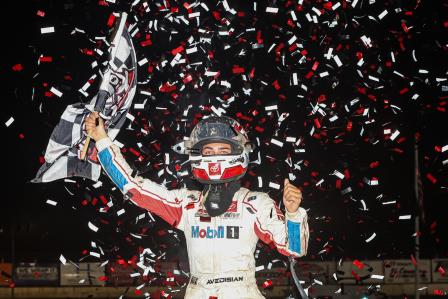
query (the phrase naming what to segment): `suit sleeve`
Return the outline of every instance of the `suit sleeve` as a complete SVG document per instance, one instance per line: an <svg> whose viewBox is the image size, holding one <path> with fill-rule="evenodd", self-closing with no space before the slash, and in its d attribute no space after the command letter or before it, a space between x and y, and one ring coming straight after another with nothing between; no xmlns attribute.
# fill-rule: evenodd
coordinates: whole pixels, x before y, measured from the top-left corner
<svg viewBox="0 0 448 299"><path fill-rule="evenodd" d="M98 158L104 170L110 178L121 191L123 194L127 195L134 204L157 215L173 226L180 228L178 226L182 219L182 203L179 198L180 190L169 190L165 187L150 180L137 176L133 177L131 168L122 155L119 148L108 138L104 138L95 143L98 150Z"/></svg>
<svg viewBox="0 0 448 299"><path fill-rule="evenodd" d="M286 218L273 200L266 194L257 195L256 210L256 218L254 228L257 235L264 243L273 243L281 254L288 256L291 255L298 257L306 255L308 246L309 234L306 211L300 207L298 211L293 214L287 213Z"/></svg>

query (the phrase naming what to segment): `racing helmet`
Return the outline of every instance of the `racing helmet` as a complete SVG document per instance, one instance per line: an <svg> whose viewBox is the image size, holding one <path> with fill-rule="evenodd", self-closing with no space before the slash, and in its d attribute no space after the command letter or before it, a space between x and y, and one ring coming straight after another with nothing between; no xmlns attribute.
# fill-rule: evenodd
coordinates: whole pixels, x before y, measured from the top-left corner
<svg viewBox="0 0 448 299"><path fill-rule="evenodd" d="M185 147L186 151L189 155L193 177L203 184L218 184L238 180L246 173L249 162L249 154L252 150L253 146L249 141L247 134L242 126L235 120L229 117L223 116L212 116L201 120L193 129L188 140L185 141ZM228 143L231 147L231 153L223 155L202 155L202 150L203 146L210 143Z"/></svg>

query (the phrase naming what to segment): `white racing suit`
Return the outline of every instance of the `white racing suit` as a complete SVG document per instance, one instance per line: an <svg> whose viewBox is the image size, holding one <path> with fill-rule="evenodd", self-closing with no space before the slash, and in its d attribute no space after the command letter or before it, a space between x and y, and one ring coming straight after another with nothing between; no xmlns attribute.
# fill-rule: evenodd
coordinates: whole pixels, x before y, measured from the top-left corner
<svg viewBox="0 0 448 299"><path fill-rule="evenodd" d="M242 187L235 193L231 205L224 214L216 217L209 217L204 207L201 192L184 189L169 190L165 187L150 180L131 176L132 170L121 154L119 148L113 144L109 138L104 138L96 143L99 159L105 171L121 191L128 196L133 203L142 208L154 213L185 234L190 266L190 282L186 290L185 299L255 299L264 298L258 289L255 278L255 262L254 253L258 239L275 245L279 252L285 255L304 256L307 250L309 234L306 211L301 207L295 214L287 213L286 218L271 198L265 193L251 191Z"/></svg>

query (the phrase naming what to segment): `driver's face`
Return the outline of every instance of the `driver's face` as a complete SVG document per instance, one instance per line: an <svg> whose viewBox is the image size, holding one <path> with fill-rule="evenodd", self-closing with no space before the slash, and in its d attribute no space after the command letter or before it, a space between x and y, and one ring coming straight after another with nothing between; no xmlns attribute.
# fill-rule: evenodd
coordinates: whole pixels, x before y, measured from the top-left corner
<svg viewBox="0 0 448 299"><path fill-rule="evenodd" d="M215 155L223 155L230 154L231 152L231 145L230 145L226 143L211 143L204 145L202 149L202 155L206 156Z"/></svg>

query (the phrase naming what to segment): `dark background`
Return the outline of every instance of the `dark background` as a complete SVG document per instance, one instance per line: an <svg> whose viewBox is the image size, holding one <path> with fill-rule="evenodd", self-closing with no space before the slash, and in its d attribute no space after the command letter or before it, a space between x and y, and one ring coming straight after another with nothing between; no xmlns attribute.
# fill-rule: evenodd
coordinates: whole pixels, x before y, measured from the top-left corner
<svg viewBox="0 0 448 299"><path fill-rule="evenodd" d="M264 176L264 190L279 202L282 193L266 187L269 180L280 182L291 169L283 162L292 148L279 150L268 142L275 134L276 119L262 111L262 107L278 102L282 111L291 112L286 131L305 137L306 164L294 183L304 189L304 205L309 211L312 233L308 258L328 260L343 258L371 259L382 258L409 258L413 251L414 217L422 210L416 208L414 195L413 136L417 130L421 138L420 156L424 197L425 222L421 226L422 257L446 257L448 252L447 231L447 166L441 163L448 158L447 154L438 152L436 146L448 145L447 116L444 110L446 98L446 86L426 83L409 53L415 48L422 68L431 70L428 81L433 82L435 77L446 77L447 64L446 45L446 6L441 2L421 1L408 23L416 27L407 41L407 58L402 60L398 70L409 75L408 80L415 80L413 91L421 95L420 101L412 101L396 92L404 86L398 77L386 72L381 74L387 83L381 98L390 100L404 109L399 116L392 115L380 101L372 105L377 124L367 128L367 138L379 140L377 146L360 137L357 116L347 115L345 120L352 119L355 133L346 135L342 143L332 143L333 137L344 130L345 124L327 127L327 137L311 138L308 133L313 119L309 114L308 98L301 104L296 101L283 101L276 99L275 90L257 88L265 103L239 101L228 110L228 115L234 116L241 111L246 114L255 106L263 113L256 121L263 125L262 116L267 118L264 133L252 133L251 138L259 137L263 141L260 149L264 164L254 166L243 182L256 190L256 175ZM91 37L103 32L110 11L130 6L125 3L103 7L95 1L14 1L2 12L9 17L2 19L3 51L0 69L2 87L1 131L3 139L3 193L0 209L0 260L7 262L56 262L60 254L76 261L84 258L83 250L88 249L92 240L105 247L108 258L132 257L140 246L154 248L160 253L170 248L173 254L186 254L182 237L167 232L168 227L159 221L133 225L133 219L143 212L121 201L120 195L110 190L112 186L103 175L104 186L98 190L89 189L92 183L78 178L75 183L58 182L43 184L28 183L36 173L52 130L66 105L80 100L78 90L91 75L90 63L96 59L82 54L80 50L92 46L83 38L69 37L74 27L84 28ZM139 120L149 118L153 126L146 143L150 149L144 156L155 165L163 160L163 154L157 153L149 144L154 141L160 142L163 151L168 151L181 135L160 132L161 120L154 106L165 105L172 111L166 118L175 119L183 110L201 91L187 90L182 95L182 100L172 104L167 95L157 94L155 87L165 78L172 78L177 70L155 73L149 87L156 96L149 109L138 115L135 127L139 128ZM353 61L346 60L347 67L334 75L341 84L334 91L318 83L310 85L312 98L326 92L337 102L339 110L354 97L357 79ZM349 29L356 47L355 36L361 32L383 42L371 57L381 56L388 46L397 51L399 47L393 40L401 19L391 14L381 26ZM266 80L282 79L288 72L273 72L278 68L275 58L263 53L254 53L248 65L255 65ZM147 55L151 61L159 61L176 43L154 33L151 53L136 44L138 60ZM128 213L122 218L100 214L92 201L102 195L111 196L117 204L126 207ZM328 175L335 170L349 169L352 176L346 185L353 188L352 196L343 196L335 187L334 177ZM400 131L405 140L398 144L382 138L383 125L389 122ZM126 153L129 162L146 176L161 181L165 177L157 178L157 168L143 169L132 155ZM118 137L130 148L143 138L131 130L123 130ZM47 83L64 91L64 98L45 98L43 84ZM258 26L265 29L277 22L270 17L255 17ZM368 187L361 183L364 176L377 177L381 181L379 187ZM40 53L55 58L50 66L36 66ZM88 229L87 221L102 223L104 227L98 235ZM140 241L127 239L130 232L145 232L148 236ZM57 33L42 37L39 28L54 25ZM383 7L407 6L401 2L385 1ZM252 6L228 2L243 12ZM366 200L369 210L361 211L360 199ZM293 98L298 90L285 90L286 97ZM320 189L314 185L322 176L326 179ZM370 244L364 241L374 232L378 235ZM412 215L412 220L398 220L398 215ZM11 70L15 64L22 64L23 70L18 72ZM45 18L36 17L36 10L45 10ZM58 201L56 208L46 204L47 199ZM12 115L14 122L8 129L4 124ZM370 169L369 164L378 160L381 167ZM426 178L429 173L438 178L435 184ZM343 33L335 31L327 32L336 39ZM262 250L269 256L276 255L263 245ZM396 204L383 206L381 202L396 200ZM311 53L319 51L317 45L308 47ZM227 54L217 51L216 56L223 60ZM367 7L357 15L366 15L371 8ZM197 187L188 179L182 182L188 186ZM63 80L65 74L71 74L72 80ZM222 91L208 91L210 96ZM188 134L190 129L187 125L183 133ZM179 41L189 36L180 34ZM302 77L310 69L303 68ZM254 132L254 125L248 125Z"/></svg>

